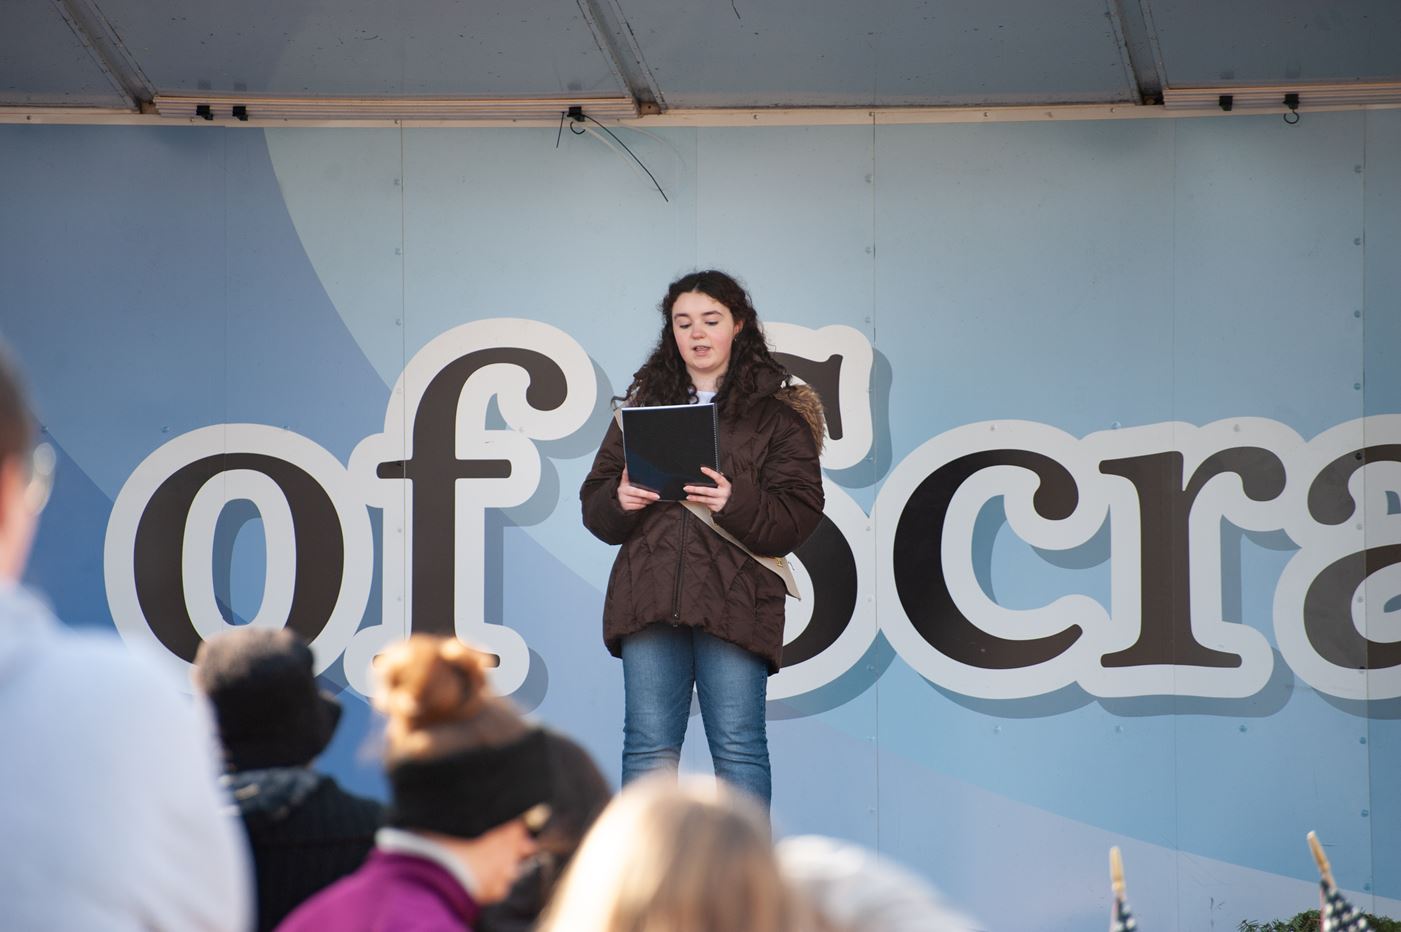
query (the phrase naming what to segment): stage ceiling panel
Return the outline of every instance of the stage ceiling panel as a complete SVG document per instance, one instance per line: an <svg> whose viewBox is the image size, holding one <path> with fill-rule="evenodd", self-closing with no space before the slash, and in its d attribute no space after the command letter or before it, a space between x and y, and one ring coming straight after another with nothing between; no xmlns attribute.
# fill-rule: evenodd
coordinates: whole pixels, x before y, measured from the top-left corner
<svg viewBox="0 0 1401 932"><path fill-rule="evenodd" d="M0 7L0 105L123 107L126 102L66 21L53 0L6 0Z"/></svg>
<svg viewBox="0 0 1401 932"><path fill-rule="evenodd" d="M861 4L835 0L728 0L699 4L686 0L621 0L623 9L669 107L970 105L1008 103L1055 103L1132 100L1133 94L1123 54L1104 0L1014 0Z"/></svg>
<svg viewBox="0 0 1401 932"><path fill-rule="evenodd" d="M238 3L164 0L8 0L0 5L0 106L93 106L129 109L156 96L241 93L296 98L633 98L645 107L655 97L664 109L1110 104L1156 100L1162 88L1401 81L1401 3L1391 0L1056 0L883 0L873 5L832 0L571 0L244 0Z"/></svg>
<svg viewBox="0 0 1401 932"><path fill-rule="evenodd" d="M1150 7L1166 68L1168 83L1175 87L1359 81L1395 81L1401 78L1401 5L1391 0L1244 0L1153 0Z"/></svg>
<svg viewBox="0 0 1401 932"><path fill-rule="evenodd" d="M616 96L625 93L576 3L557 0L422 0L388 3L377 0L340 0L331 4L309 0L242 0L236 3L181 4L148 0L97 0L104 12L159 94L175 95L205 90L288 96L402 96L497 97Z"/></svg>

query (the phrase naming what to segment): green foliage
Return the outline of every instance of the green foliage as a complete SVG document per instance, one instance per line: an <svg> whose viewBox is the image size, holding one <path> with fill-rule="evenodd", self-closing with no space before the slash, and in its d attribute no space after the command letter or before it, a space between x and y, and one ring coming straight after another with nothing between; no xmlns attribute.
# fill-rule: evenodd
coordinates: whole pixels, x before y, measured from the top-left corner
<svg viewBox="0 0 1401 932"><path fill-rule="evenodd" d="M1320 932L1320 917L1318 909L1297 914L1290 919L1267 922L1242 921L1238 928L1238 932ZM1401 932L1401 922L1384 917L1377 917L1370 914L1364 914L1374 932Z"/></svg>

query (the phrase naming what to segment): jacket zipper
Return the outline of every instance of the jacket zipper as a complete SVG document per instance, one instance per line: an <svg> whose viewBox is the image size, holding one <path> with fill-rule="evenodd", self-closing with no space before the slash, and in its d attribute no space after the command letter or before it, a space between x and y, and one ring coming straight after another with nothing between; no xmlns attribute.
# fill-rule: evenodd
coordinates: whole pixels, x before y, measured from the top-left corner
<svg viewBox="0 0 1401 932"><path fill-rule="evenodd" d="M682 522L678 550L678 558L673 599L671 622L673 626L679 624L680 595L683 576L685 539L689 518L689 511L683 507L682 516Z"/></svg>

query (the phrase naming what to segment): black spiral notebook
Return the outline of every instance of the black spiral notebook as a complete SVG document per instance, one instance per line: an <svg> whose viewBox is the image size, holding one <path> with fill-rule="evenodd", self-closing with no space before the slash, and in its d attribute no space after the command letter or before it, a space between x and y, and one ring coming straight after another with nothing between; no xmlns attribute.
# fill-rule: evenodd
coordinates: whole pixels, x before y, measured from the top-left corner
<svg viewBox="0 0 1401 932"><path fill-rule="evenodd" d="M701 465L719 471L718 423L715 403L623 408L621 413L626 463L631 484L656 492L666 501L680 501L686 498L685 485L715 486L715 481L700 471Z"/></svg>

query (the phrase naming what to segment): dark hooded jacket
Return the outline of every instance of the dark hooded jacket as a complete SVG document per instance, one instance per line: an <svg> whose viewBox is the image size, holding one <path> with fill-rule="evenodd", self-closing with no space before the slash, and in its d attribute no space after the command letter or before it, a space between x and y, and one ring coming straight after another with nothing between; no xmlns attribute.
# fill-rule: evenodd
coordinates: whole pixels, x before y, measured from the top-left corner
<svg viewBox="0 0 1401 932"><path fill-rule="evenodd" d="M767 659L770 674L780 669L786 593L781 579L709 528L677 502L657 502L635 512L625 512L615 496L624 465L621 430L612 423L581 489L583 523L605 543L622 545L612 569L605 599L603 626L605 645L614 656L620 656L622 639L656 622L696 627ZM783 556L794 550L818 527L824 504L819 458L823 428L820 400L805 384L783 387L776 378L768 388L747 399L734 414L721 413L719 422L720 470L733 485L730 498L715 521L759 556Z"/></svg>
<svg viewBox="0 0 1401 932"><path fill-rule="evenodd" d="M280 767L227 774L221 779L233 799L246 829L255 869L259 931L266 932L277 926L291 911L313 895L358 868L372 849L375 833L383 820L380 804L345 792L331 777L298 767Z"/></svg>

